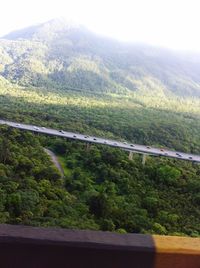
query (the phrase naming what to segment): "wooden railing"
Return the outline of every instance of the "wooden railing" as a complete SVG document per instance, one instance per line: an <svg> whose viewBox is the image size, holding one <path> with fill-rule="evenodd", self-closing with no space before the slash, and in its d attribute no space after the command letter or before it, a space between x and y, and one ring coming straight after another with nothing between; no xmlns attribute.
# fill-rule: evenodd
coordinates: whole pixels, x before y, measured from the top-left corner
<svg viewBox="0 0 200 268"><path fill-rule="evenodd" d="M134 234L119 234L107 232L71 230L51 228L41 228L7 225L0 225L0 267L18 268L49 268L53 267L60 268L111 268L167 268L200 268L200 239L196 238L161 236L157 236Z"/></svg>

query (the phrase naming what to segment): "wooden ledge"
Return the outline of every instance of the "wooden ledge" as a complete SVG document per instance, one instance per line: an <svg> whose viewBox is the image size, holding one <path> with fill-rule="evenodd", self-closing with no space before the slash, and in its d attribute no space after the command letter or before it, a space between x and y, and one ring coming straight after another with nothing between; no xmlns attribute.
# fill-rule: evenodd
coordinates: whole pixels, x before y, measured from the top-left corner
<svg viewBox="0 0 200 268"><path fill-rule="evenodd" d="M174 268L200 268L200 238L195 238L181 237L133 234L119 234L108 232L80 230L69 230L58 228L41 228L24 226L4 225L0 225L0 261L1 267L18 268L66 268L145 268L168 268L172 266Z"/></svg>

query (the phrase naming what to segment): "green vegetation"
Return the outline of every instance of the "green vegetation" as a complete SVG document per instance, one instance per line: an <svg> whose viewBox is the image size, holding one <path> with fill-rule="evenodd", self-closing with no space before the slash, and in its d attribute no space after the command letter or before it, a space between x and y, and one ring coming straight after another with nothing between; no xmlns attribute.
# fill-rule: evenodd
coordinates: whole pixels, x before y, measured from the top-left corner
<svg viewBox="0 0 200 268"><path fill-rule="evenodd" d="M13 33L0 41L0 118L38 125L129 141L135 143L166 147L177 150L200 154L200 72L200 60L198 56L175 54L169 51L142 46L127 45L95 36L83 28L71 28L61 21L51 21L51 22ZM92 145L88 151L85 144L22 132L4 127L0 127L0 189L1 193L0 210L0 223L24 224L38 226L60 226L66 228L100 229L121 232L132 232L200 236L200 166L188 162L149 157L146 166L142 167L140 155L135 155L133 161L128 160L127 153L116 149ZM56 153L64 171L65 177L61 178L58 172L44 152L42 147L49 147Z"/></svg>
<svg viewBox="0 0 200 268"><path fill-rule="evenodd" d="M200 79L200 60L198 55L187 55L174 53L169 51L140 45L122 44L118 42L94 35L82 27L67 24L62 20L54 20L49 22L12 33L0 41L0 114L1 118L54 127L108 137L114 137L127 140L131 142L161 146L193 153L200 153L200 141L199 137L200 129Z"/></svg>
<svg viewBox="0 0 200 268"><path fill-rule="evenodd" d="M15 121L23 122L54 127L77 132L115 138L141 144L151 144L157 146L162 146L187 152L200 153L200 141L199 137L200 129L200 123L199 119L200 111L200 103L198 99L194 101L190 100L172 100L156 97L150 97L135 95L126 95L122 96L118 95L95 95L79 92L65 92L57 90L17 88L5 88L0 88L0 117Z"/></svg>
<svg viewBox="0 0 200 268"><path fill-rule="evenodd" d="M153 157L148 158L144 168L141 164L141 156L136 154L132 161L128 160L128 154L121 150L109 148L105 146L98 146L90 145L89 151L84 143L68 142L55 138L53 139L48 139L47 143L57 154L61 155L66 167L68 171L65 180L65 188L72 194L76 196L81 203L86 204L90 213L94 218L95 222L101 230L117 231L122 230L129 232L181 235L200 236L200 226L199 221L200 215L199 202L200 180L200 166L184 161L179 161Z"/></svg>
<svg viewBox="0 0 200 268"><path fill-rule="evenodd" d="M59 173L52 164L47 154L45 154L37 137L30 133L21 132L5 127L0 127L0 190L1 194L0 207L0 223L23 224L37 226L59 226L71 228L83 228L98 229L98 225L94 222L93 217L89 212L87 206L79 201L75 195L70 194L64 186L64 182L61 178ZM79 218L83 220L79 224Z"/></svg>
<svg viewBox="0 0 200 268"><path fill-rule="evenodd" d="M0 216L0 223L23 224L37 226L60 226L66 228L74 228L115 231L120 232L133 232L180 235L200 236L200 227L199 223L200 211L199 207L200 201L199 193L200 189L200 167L184 161L179 161L149 157L145 168L141 164L141 156L135 155L133 161L128 160L128 156L126 152L104 146L90 146L89 151L84 143L71 142L56 138L40 136L2 126L0 130L0 189L1 193ZM65 177L61 178L58 171L53 167L47 154L44 153L42 146L48 146L58 154L65 171Z"/></svg>
<svg viewBox="0 0 200 268"><path fill-rule="evenodd" d="M184 97L200 96L200 59L199 55L185 55L180 53L176 53L166 50L143 45L127 44L97 36L81 26L70 25L64 21L60 20L53 20L46 23L9 34L4 39L0 40L0 75L9 82L13 82L25 86L32 86L61 89L65 92L69 87L96 92L138 92L143 95L147 94L161 96L186 96Z"/></svg>

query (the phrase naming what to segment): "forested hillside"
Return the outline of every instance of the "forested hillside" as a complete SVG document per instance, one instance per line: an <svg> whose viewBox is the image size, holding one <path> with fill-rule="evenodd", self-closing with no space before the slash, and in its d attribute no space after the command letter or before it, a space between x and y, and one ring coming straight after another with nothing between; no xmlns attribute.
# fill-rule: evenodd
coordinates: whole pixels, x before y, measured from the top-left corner
<svg viewBox="0 0 200 268"><path fill-rule="evenodd" d="M4 127L0 127L0 189L1 193L0 206L0 223L23 224L38 226L52 226L73 227L97 229L98 227L93 220L93 218L89 213L86 206L79 201L74 195L70 194L64 186L64 181L57 170L52 164L48 156L44 151L38 139L30 133L24 133ZM80 217L83 221L79 224Z"/></svg>
<svg viewBox="0 0 200 268"><path fill-rule="evenodd" d="M149 158L145 167L141 166L141 157L136 154L131 162L126 152L101 146L91 146L89 151L85 144L67 141L57 138L37 137L30 133L4 127L0 127L0 190L1 194L0 209L0 223L24 224L38 226L60 226L66 228L74 228L116 231L121 233L132 232L200 236L200 230L199 220L200 214L200 171L199 166L190 163L164 159ZM45 145L57 152L66 177L61 178L58 172L52 165L48 156L43 149Z"/></svg>
<svg viewBox="0 0 200 268"><path fill-rule="evenodd" d="M64 128L64 129L124 139L134 142L146 144L152 144L195 153L199 153L200 109L200 55L186 55L162 49L141 45L121 43L110 39L98 36L90 32L82 26L71 24L60 19L56 19L43 24L31 27L9 34L0 40L0 101L1 105L0 116L9 119Z"/></svg>
<svg viewBox="0 0 200 268"><path fill-rule="evenodd" d="M82 26L69 24L61 20L55 20L12 33L0 39L0 118L18 122L30 123L40 126L45 126L141 144L152 145L191 153L200 154L200 56L180 53L139 44L122 43L93 34ZM127 152L100 146L91 146L88 151L85 144L22 132L5 127L0 127L0 189L2 197L0 203L0 223L25 224L39 226L60 226L66 228L100 229L121 232L132 232L200 236L200 166L188 162L148 157L146 166L142 166L140 155L134 155L133 161L128 160ZM57 154L65 173L64 179L62 178L42 148L47 146Z"/></svg>
<svg viewBox="0 0 200 268"><path fill-rule="evenodd" d="M143 45L121 43L113 40L95 35L83 27L78 25L73 25L58 19L49 22L12 33L0 40L0 76L11 82L17 83L24 86L56 87L66 91L71 87L85 90L105 92L138 92L143 95L144 94L169 95L174 94L180 96L200 96L200 55L185 55L166 50Z"/></svg>

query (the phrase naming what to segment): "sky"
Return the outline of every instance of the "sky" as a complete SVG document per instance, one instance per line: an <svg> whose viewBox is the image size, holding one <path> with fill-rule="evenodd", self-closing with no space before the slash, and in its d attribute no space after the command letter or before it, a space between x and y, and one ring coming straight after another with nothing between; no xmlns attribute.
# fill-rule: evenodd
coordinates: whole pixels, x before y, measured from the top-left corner
<svg viewBox="0 0 200 268"><path fill-rule="evenodd" d="M61 17L72 20L84 25L91 30L102 35L109 36L122 41L140 42L158 46L181 50L200 51L200 17L199 13L200 9L200 0L97 0L20 0L7 0L1 2L0 31L0 36L17 29L40 23L54 18Z"/></svg>

